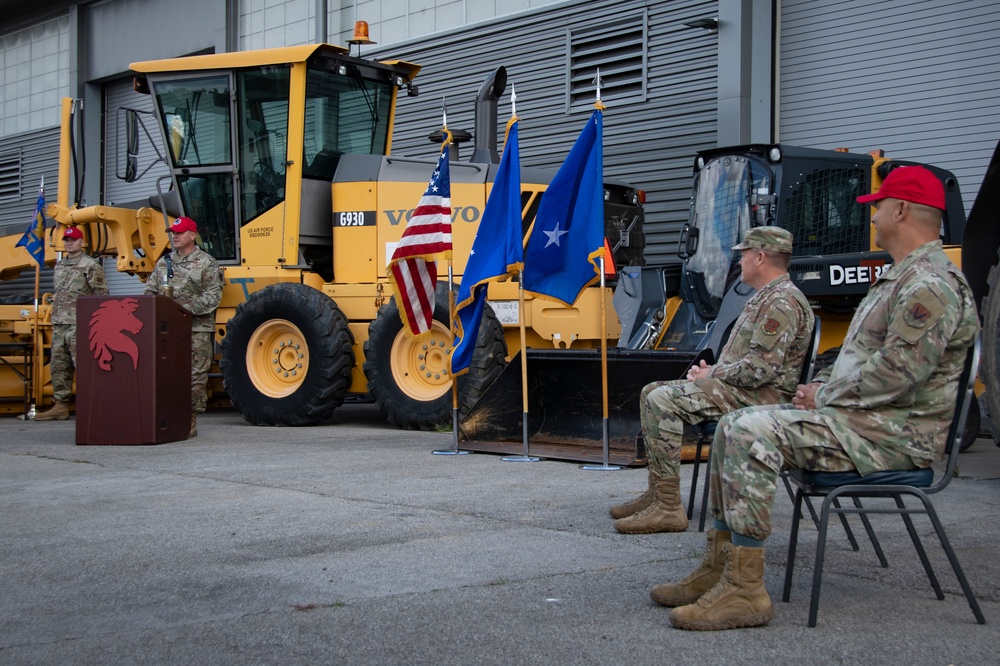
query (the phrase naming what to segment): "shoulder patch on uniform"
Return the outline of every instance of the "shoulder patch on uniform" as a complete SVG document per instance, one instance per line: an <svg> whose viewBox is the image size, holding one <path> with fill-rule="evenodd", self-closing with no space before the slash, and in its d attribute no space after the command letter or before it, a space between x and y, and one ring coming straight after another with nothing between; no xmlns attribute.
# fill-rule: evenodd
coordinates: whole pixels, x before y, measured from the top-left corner
<svg viewBox="0 0 1000 666"><path fill-rule="evenodd" d="M757 323L750 343L760 346L769 351L773 350L779 338L791 325L789 314L778 308L772 308L763 314Z"/></svg>
<svg viewBox="0 0 1000 666"><path fill-rule="evenodd" d="M904 313L904 317L908 325L919 328L923 327L931 316L931 311L920 302L914 304Z"/></svg>
<svg viewBox="0 0 1000 666"><path fill-rule="evenodd" d="M907 342L912 344L933 328L946 312L947 308L940 290L931 285L923 285L912 293L906 296L899 306L899 314L892 318L889 328L901 338Z"/></svg>

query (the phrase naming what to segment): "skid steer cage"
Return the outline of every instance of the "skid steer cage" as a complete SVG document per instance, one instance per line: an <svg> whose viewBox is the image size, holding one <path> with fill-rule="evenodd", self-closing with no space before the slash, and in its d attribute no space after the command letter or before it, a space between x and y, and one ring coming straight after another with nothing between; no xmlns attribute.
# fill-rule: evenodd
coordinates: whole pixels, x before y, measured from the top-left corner
<svg viewBox="0 0 1000 666"><path fill-rule="evenodd" d="M528 436L531 455L548 458L586 462L601 462L603 457L603 404L601 378L600 350L527 350L528 400ZM646 453L637 436L640 432L638 399L640 391L649 382L682 378L688 368L700 355L696 352L675 352L659 350L608 349L609 458L614 465L645 465ZM460 422L460 448L471 451L510 454L523 453L521 356L519 352Z"/></svg>

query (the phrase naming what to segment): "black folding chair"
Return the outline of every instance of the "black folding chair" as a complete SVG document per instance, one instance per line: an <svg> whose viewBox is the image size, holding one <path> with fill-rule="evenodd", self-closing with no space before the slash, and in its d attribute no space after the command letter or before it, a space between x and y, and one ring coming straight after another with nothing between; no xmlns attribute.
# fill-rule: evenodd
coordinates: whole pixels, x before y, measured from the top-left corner
<svg viewBox="0 0 1000 666"><path fill-rule="evenodd" d="M688 520L692 518L703 448L712 442L718 422L713 420L699 423L693 426L697 437L693 469L687 509ZM807 349L805 359L799 380L799 384L805 384L809 382L814 374L821 332L821 322L819 317L814 314L814 330ZM699 531L704 531L707 514L707 506L709 494L710 470L705 475L703 485L701 505L701 512L699 520ZM782 477L790 497L793 497L793 491L783 473ZM811 504L806 504L816 520L816 516ZM851 534L851 542L857 544Z"/></svg>
<svg viewBox="0 0 1000 666"><path fill-rule="evenodd" d="M930 520L955 573L978 623L986 622L929 497L945 488L954 474L960 450L959 443L971 401L975 399L973 390L981 343L977 340L968 353L959 383L954 415L948 432L946 446L946 464L936 481L933 467L917 470L875 472L863 477L856 473L834 473L791 470L789 477L796 490L782 601L789 601L798 536L799 522L802 516L801 506L804 498L823 497L819 520L817 547L808 624L813 628L816 623L830 513L836 513L846 522L845 513L856 513L866 520L868 514L897 514L901 516L938 599L943 600L944 596L911 518L911 514L926 514ZM893 498L895 506L878 508L862 506L860 498ZM866 521L866 528L878 553L883 568L888 566L873 530ZM904 494L916 497L922 502L922 508L908 508L903 501ZM853 499L853 506L841 507L837 501L841 496Z"/></svg>

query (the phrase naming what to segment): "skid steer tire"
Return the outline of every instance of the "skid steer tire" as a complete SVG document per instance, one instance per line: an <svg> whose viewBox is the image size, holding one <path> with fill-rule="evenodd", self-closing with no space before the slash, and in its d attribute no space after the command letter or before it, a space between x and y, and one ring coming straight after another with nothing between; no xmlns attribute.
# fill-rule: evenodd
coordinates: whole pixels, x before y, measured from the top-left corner
<svg viewBox="0 0 1000 666"><path fill-rule="evenodd" d="M993 441L1000 447L1000 391L996 390L1000 385L1000 263L990 268L988 276L988 292L983 301L981 311L983 324L982 335L982 359L980 367L981 378L987 387L985 395L987 411L990 418Z"/></svg>
<svg viewBox="0 0 1000 666"><path fill-rule="evenodd" d="M418 342L406 334L394 298L383 305L369 327L369 338L364 344L365 357L364 370L370 395L389 422L399 428L428 430L451 427L453 413L448 354L453 344L449 329L448 290L441 284L436 291L434 319L430 336ZM460 415L473 405L506 365L506 346L502 327L491 307L486 307L469 371L458 378Z"/></svg>
<svg viewBox="0 0 1000 666"><path fill-rule="evenodd" d="M343 401L351 382L351 373L354 365L353 338L346 318L334 301L316 289L299 283L279 283L255 293L239 306L227 325L227 333L222 343L221 367L225 389L235 407L247 421L256 425L289 426L315 425L326 421Z"/></svg>
<svg viewBox="0 0 1000 666"><path fill-rule="evenodd" d="M968 414L960 441L960 452L964 452L974 444L979 435L981 424L981 415L978 397L974 396L970 402Z"/></svg>

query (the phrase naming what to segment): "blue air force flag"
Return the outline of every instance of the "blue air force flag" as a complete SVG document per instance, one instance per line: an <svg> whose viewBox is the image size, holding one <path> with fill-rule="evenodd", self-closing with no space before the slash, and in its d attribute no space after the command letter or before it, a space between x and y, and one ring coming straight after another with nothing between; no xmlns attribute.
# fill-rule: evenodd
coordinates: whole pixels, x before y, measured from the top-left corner
<svg viewBox="0 0 1000 666"><path fill-rule="evenodd" d="M600 110L595 110L563 164L544 193L525 252L523 279L525 290L539 296L559 301L568 306L575 302L582 290L599 279L599 260L604 251L604 229L602 115Z"/></svg>
<svg viewBox="0 0 1000 666"><path fill-rule="evenodd" d="M45 223L44 206L45 208L44 192L40 189L33 218L23 237L16 243L16 246L24 247L28 252L36 263L41 267L44 263L45 251L42 236L44 236Z"/></svg>
<svg viewBox="0 0 1000 666"><path fill-rule="evenodd" d="M451 371L453 375L463 374L470 366L486 301L488 282L508 277L520 271L523 266L520 166L518 136L518 125L515 119L511 124L498 171L483 214L461 282L457 300L455 344L451 356Z"/></svg>

